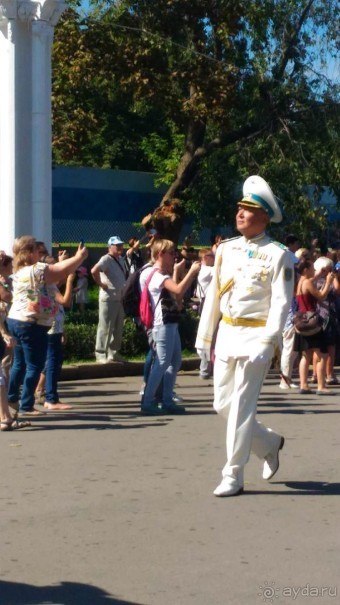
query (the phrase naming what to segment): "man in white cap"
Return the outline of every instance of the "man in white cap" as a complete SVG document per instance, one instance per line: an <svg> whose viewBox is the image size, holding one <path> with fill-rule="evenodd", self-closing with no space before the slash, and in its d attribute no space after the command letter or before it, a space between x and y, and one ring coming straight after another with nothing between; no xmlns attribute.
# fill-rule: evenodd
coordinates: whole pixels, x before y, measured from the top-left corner
<svg viewBox="0 0 340 605"><path fill-rule="evenodd" d="M91 271L94 281L100 286L99 297L99 317L96 340L95 353L97 362L101 363L105 363L113 361L125 361L119 352L121 347L123 330L124 314L123 306L121 300L122 289L126 280L126 270L122 259L123 247L123 242L118 235L110 237L108 241L108 253L101 257Z"/></svg>
<svg viewBox="0 0 340 605"><path fill-rule="evenodd" d="M214 409L227 420L227 461L222 471L222 480L213 493L217 496L232 496L242 493L244 484L244 468L252 450L264 463L262 477L269 480L279 468L279 452L284 443L284 438L256 420L257 402L263 382L275 351L280 345L280 339L293 295L294 274L291 256L282 245L272 241L265 231L269 222L281 222L282 216L278 203L266 181L258 176L251 176L244 182L242 199L239 203L236 218L236 228L243 235L223 242L217 248L214 276L207 294L197 334L196 347L199 353L209 351L216 331L214 375Z"/></svg>

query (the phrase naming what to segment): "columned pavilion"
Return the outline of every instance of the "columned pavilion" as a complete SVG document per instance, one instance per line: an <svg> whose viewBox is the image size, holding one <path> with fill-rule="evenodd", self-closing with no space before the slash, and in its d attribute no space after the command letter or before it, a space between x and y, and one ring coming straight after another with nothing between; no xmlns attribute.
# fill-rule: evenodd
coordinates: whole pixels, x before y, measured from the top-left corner
<svg viewBox="0 0 340 605"><path fill-rule="evenodd" d="M0 209L0 248L11 254L14 237L26 234L31 234L45 242L49 248L52 240L51 131L51 52L54 28L66 7L64 0L0 0Z"/></svg>

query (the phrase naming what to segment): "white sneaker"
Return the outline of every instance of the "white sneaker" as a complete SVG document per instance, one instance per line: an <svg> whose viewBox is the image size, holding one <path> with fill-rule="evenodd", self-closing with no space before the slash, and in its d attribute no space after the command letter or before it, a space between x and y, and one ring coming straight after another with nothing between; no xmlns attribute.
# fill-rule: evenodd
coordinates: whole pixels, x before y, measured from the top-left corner
<svg viewBox="0 0 340 605"><path fill-rule="evenodd" d="M275 449L265 457L265 460L263 468L263 473L262 475L263 479L268 480L272 478L275 475L279 468L279 451L283 448L284 444L284 437L281 437L279 442Z"/></svg>
<svg viewBox="0 0 340 605"><path fill-rule="evenodd" d="M214 491L214 495L220 497L235 496L241 494L243 491L243 486L238 483L235 477L225 476L222 480L220 484L216 487Z"/></svg>
<svg viewBox="0 0 340 605"><path fill-rule="evenodd" d="M172 401L175 403L180 403L184 401L183 398L177 395L176 392L173 392Z"/></svg>

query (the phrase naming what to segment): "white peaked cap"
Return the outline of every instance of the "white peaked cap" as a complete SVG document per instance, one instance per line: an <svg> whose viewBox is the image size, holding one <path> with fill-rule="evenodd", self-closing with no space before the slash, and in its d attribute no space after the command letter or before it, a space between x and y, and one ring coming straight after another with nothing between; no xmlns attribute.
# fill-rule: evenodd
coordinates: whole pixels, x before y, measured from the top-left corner
<svg viewBox="0 0 340 605"><path fill-rule="evenodd" d="M261 177L257 175L254 175L247 178L243 186L243 197L240 203L243 205L247 205L262 208L268 213L271 222L278 223L282 221L282 214L277 200L267 182Z"/></svg>

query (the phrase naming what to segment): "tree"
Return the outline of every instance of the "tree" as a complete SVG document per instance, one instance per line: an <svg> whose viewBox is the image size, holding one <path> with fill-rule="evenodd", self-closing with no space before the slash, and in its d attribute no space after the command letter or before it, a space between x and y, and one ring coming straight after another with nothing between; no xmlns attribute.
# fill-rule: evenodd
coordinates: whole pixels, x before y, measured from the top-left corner
<svg viewBox="0 0 340 605"><path fill-rule="evenodd" d="M303 231L306 213L317 219L304 192L306 183L327 184L336 191L337 100L335 86L325 75L324 65L336 52L336 0L266 0L258 1L232 0L126 0L103 2L93 1L85 24L90 31L97 24L98 61L104 72L105 60L99 60L105 48L113 60L117 99L130 100L130 106L159 114L161 126L148 122L148 133L144 132L141 148L146 159L165 177L169 187L153 218L162 229L162 215L166 234L170 224L172 237L177 237L185 209L206 220L206 195L213 205L214 216L228 220L229 204L223 212L223 200L227 197L232 202L237 199L239 182L252 171L260 172L285 201L288 214L296 219L297 226ZM322 44L316 44L318 37L322 37Z"/></svg>
<svg viewBox="0 0 340 605"><path fill-rule="evenodd" d="M302 1L252 2L222 1L170 2L164 0L151 7L149 2L132 2L120 3L120 13L116 20L124 33L120 48L122 53L120 65L126 65L128 75L123 80L125 86L133 91L134 96L167 108L169 119L174 121L185 136L184 150L178 164L176 173L161 203L168 215L167 205L174 197L195 198L205 182L204 173L219 165L222 157L228 166L228 193L232 193L240 179L254 170L270 175L272 184L279 194L283 193L288 206L295 207L299 197L298 209L309 206L303 192L305 183L329 184L335 188L336 174L330 161L329 145L335 150L335 113L334 90L321 74L315 74L315 37L322 30L326 61L335 50L333 43L336 4L332 2ZM323 151L319 145L318 140L324 141ZM320 164L328 169L320 172ZM139 41L136 48L136 31Z"/></svg>
<svg viewBox="0 0 340 605"><path fill-rule="evenodd" d="M71 7L63 15L56 29L53 50L52 110L53 118L53 163L58 164L107 168L121 168L137 170L151 170L151 166L141 147L141 139L148 134L150 127L163 134L164 129L162 118L153 108L140 100L135 102L132 95L121 87L115 71L117 57L115 36L101 26L102 17L97 17L95 11L90 18Z"/></svg>

